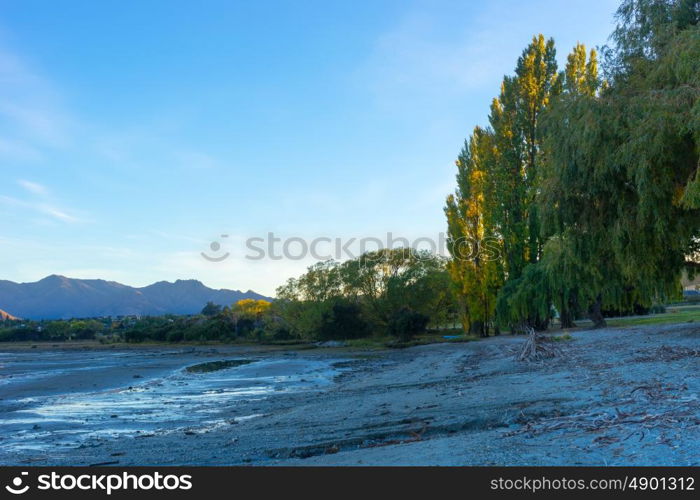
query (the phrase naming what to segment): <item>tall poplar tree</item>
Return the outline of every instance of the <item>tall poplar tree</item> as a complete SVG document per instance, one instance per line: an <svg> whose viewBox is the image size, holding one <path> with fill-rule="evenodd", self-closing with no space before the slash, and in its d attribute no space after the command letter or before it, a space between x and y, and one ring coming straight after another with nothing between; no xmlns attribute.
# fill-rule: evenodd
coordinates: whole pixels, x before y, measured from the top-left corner
<svg viewBox="0 0 700 500"><path fill-rule="evenodd" d="M593 49L587 54L585 45L578 43L567 57L567 64L560 77L562 84L562 93L555 98L544 120L545 140L543 164L540 179L538 204L540 208L543 238L548 239L545 245L542 265L552 302L558 312L562 328L573 328L575 317L591 309L591 317L596 325L601 326L605 323L602 317L602 297L597 293L604 278L602 267L590 258L594 253L591 247L596 241L584 236L572 226L563 221L574 216L576 211L583 210L600 203L590 201L590 180L579 174L573 162L563 165L552 160L552 155L560 153L567 147L572 147L571 154L578 145L574 143L558 144L556 136L550 130L568 126L570 110L596 97L602 85L598 75L597 52ZM565 183L569 184L564 192L560 191ZM605 273L609 278L613 270L609 269ZM562 198L567 198L568 205L561 202Z"/></svg>
<svg viewBox="0 0 700 500"><path fill-rule="evenodd" d="M466 323L472 331L475 325L484 335L493 319L497 292L504 278L510 281L519 279L527 264L538 262L543 246L536 203L538 175L541 161L542 134L540 120L552 97L561 91L556 61L556 53L553 40L539 35L534 37L517 62L514 76L506 76L503 81L500 94L492 103L488 131L477 128L457 160L457 193L448 198L446 209L450 238L451 274L464 303ZM466 262L460 261L458 241L480 242L484 239L493 243L494 255L482 248L484 254ZM541 319L533 318L533 322L541 323Z"/></svg>
<svg viewBox="0 0 700 500"><path fill-rule="evenodd" d="M508 279L518 279L526 264L537 262L541 254L542 245L537 208L534 202L537 192L538 172L541 161L542 134L541 117L553 96L560 92L560 87L553 39L546 40L542 34L535 36L518 60L514 77L506 76L501 87L501 94L493 101L489 119L496 147L494 177L499 186L497 197L498 208L495 218L504 242L504 262Z"/></svg>
<svg viewBox="0 0 700 500"><path fill-rule="evenodd" d="M542 118L553 98L561 92L562 85L556 61L556 50L552 39L546 40L542 34L534 37L517 62L514 76L504 78L499 97L493 100L489 120L493 131L496 148L493 177L497 186L495 216L497 231L503 242L503 261L506 279L506 285L500 293L498 299L499 321L509 323L512 315L504 313L513 309L513 301L532 302L530 293L517 293L517 298L512 296L518 289L527 265L534 265L541 258L543 245L537 202L539 173L543 159L542 152L543 137ZM546 307L542 307L521 322L539 329L546 327L549 314Z"/></svg>
<svg viewBox="0 0 700 500"><path fill-rule="evenodd" d="M493 217L495 205L494 192L496 188L492 174L494 151L493 134L477 126L457 159L457 193L448 197L445 209L448 223L448 248L452 256L447 266L463 308L461 316L464 330L482 336L487 336L494 311L497 291L502 281L502 269L500 261L500 242L496 236Z"/></svg>

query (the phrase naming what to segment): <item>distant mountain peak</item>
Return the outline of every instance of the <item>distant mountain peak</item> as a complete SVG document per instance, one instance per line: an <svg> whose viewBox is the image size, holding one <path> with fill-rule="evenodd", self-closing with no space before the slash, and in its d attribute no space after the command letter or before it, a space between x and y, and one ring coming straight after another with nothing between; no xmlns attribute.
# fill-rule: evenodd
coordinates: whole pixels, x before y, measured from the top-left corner
<svg viewBox="0 0 700 500"><path fill-rule="evenodd" d="M33 283L16 283L9 281L0 281L0 304L20 317L30 319L49 319L135 315L198 314L207 302L213 302L222 306L231 305L244 298L273 300L253 291L242 292L238 290L212 289L195 279L179 279L174 282L162 281L143 287L136 288L116 282L99 279L77 279L54 274Z"/></svg>
<svg viewBox="0 0 700 500"><path fill-rule="evenodd" d="M61 281L68 280L68 278L62 275L54 274L52 274L38 281L38 282L42 282Z"/></svg>
<svg viewBox="0 0 700 500"><path fill-rule="evenodd" d="M193 279L178 279L172 284L179 285L201 286L205 286L201 281Z"/></svg>

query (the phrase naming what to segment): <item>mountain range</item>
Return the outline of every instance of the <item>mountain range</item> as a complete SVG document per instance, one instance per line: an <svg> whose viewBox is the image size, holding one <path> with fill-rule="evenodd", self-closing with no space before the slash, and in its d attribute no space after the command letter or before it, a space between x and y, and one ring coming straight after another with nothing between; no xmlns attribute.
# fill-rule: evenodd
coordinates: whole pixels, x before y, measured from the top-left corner
<svg viewBox="0 0 700 500"><path fill-rule="evenodd" d="M22 283L0 280L0 307L7 315L27 319L60 319L131 315L196 314L210 301L223 306L233 304L244 298L273 300L250 290L246 292L235 290L209 288L197 280L178 280L174 282L161 281L141 288L132 287L115 282L96 279L73 279L58 275L52 275L36 282Z"/></svg>

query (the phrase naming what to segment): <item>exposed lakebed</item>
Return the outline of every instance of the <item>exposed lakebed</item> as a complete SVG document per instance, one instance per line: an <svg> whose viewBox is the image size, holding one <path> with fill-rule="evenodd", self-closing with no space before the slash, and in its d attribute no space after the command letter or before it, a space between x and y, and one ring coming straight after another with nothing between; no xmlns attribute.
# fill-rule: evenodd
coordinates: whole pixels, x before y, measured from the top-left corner
<svg viewBox="0 0 700 500"><path fill-rule="evenodd" d="M476 342L436 344L381 351L316 349L290 352L249 349L239 346L179 350L169 347L154 349L61 351L40 347L0 355L0 463L7 465L391 465L700 465L700 325L688 323L570 332L570 339L560 342L561 355L533 364L514 360L526 338L504 335Z"/></svg>
<svg viewBox="0 0 700 500"><path fill-rule="evenodd" d="M87 440L145 436L172 433L199 434L261 416L250 403L286 393L319 389L328 386L341 371L334 359L308 359L293 355L283 355L243 357L208 351L165 349L167 350L13 352L0 355L0 463L13 462L13 455L29 452L47 452L84 446ZM245 411L236 410L245 402Z"/></svg>

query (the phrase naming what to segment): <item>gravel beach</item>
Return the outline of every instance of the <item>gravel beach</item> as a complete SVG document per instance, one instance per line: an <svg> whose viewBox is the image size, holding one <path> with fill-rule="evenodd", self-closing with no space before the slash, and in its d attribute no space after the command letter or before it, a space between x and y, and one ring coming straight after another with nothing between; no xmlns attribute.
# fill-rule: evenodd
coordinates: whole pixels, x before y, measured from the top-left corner
<svg viewBox="0 0 700 500"><path fill-rule="evenodd" d="M235 347L7 351L0 348L0 430L0 463L7 465L389 465L700 465L700 325L686 324L571 332L571 338L558 341L562 356L532 364L513 360L525 337L501 336L475 342L434 344L403 349L372 351L321 348L296 352ZM242 359L247 363L205 373L190 372L186 368L212 361Z"/></svg>

